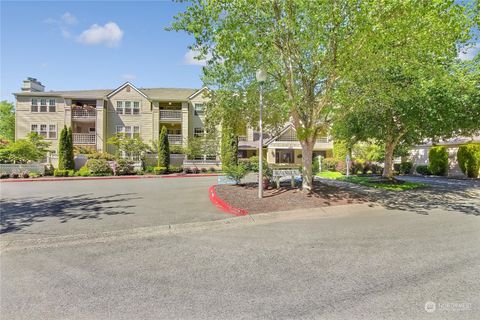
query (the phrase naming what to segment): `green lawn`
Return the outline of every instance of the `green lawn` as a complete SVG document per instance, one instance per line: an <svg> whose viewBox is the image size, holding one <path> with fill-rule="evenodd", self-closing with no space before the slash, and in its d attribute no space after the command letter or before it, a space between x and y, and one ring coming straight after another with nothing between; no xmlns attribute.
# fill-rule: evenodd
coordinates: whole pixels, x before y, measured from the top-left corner
<svg viewBox="0 0 480 320"><path fill-rule="evenodd" d="M405 182L401 184L389 184L377 182L372 182L372 177L365 177L353 176L347 177L338 172L325 171L317 174L318 177L329 179L333 179L348 182L357 184L369 187L378 188L391 191L402 191L420 188L428 186L428 185L423 183Z"/></svg>
<svg viewBox="0 0 480 320"><path fill-rule="evenodd" d="M317 173L317 176L323 178L331 179L335 179L343 177L343 176L340 172L324 171L322 172Z"/></svg>

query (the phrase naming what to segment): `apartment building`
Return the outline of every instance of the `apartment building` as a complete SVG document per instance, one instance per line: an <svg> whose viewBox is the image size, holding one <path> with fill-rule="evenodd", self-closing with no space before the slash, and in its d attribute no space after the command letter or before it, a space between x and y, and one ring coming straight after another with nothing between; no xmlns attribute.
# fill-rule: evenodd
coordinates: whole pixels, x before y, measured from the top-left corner
<svg viewBox="0 0 480 320"><path fill-rule="evenodd" d="M139 88L128 82L114 89L96 90L52 91L44 91L45 87L37 80L29 77L23 84L22 91L14 94L16 98L16 139L25 138L29 132L37 132L52 144L52 150L57 150L59 133L64 126L72 127L74 145L94 148L99 151L113 152L112 147L107 144L107 139L120 132L132 137L140 137L144 142L149 143L158 139L159 132L162 126L166 126L168 133L168 138L171 145L186 146L189 137L202 134L204 129L204 104L206 100L206 89L170 88Z"/></svg>
<svg viewBox="0 0 480 320"><path fill-rule="evenodd" d="M37 132L51 143L51 150L57 150L59 133L64 126L72 127L74 146L90 147L99 151L114 152L113 147L107 144L107 139L119 132L131 137L139 137L145 142L149 144L158 139L159 132L162 126L166 126L170 145L187 146L188 138L203 135L205 118L204 107L207 100L207 89L169 88L138 88L128 81L115 89L60 91L45 91L45 86L35 78L28 78L23 82L22 91L14 94L16 98L16 139L24 138L31 132ZM269 163L301 165L301 147L292 124L287 124L276 136L265 136L263 153ZM239 137L239 157L247 158L256 155L258 150L258 133L251 128L246 130L246 135ZM334 143L327 137L319 137L314 148L314 155L330 156Z"/></svg>

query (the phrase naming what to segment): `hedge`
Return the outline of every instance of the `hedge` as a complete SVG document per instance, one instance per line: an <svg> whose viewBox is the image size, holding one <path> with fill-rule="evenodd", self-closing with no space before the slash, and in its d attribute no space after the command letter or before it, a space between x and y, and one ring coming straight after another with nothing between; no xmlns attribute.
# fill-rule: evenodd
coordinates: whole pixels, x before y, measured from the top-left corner
<svg viewBox="0 0 480 320"><path fill-rule="evenodd" d="M479 177L480 173L480 144L468 144L460 146L457 152L457 158L459 166L463 173L467 176L471 178L475 178Z"/></svg>
<svg viewBox="0 0 480 320"><path fill-rule="evenodd" d="M447 174L448 170L448 153L446 147L442 146L435 146L430 149L428 154L429 158L429 163L428 168L434 176L435 175L442 176Z"/></svg>

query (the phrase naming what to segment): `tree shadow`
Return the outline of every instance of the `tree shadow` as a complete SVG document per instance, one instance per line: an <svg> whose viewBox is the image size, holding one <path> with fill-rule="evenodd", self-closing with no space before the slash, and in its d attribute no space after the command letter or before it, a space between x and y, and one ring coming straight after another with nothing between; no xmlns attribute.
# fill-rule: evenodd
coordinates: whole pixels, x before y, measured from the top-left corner
<svg viewBox="0 0 480 320"><path fill-rule="evenodd" d="M436 183L427 180L423 181L418 181L429 185L426 187L403 191L388 191L334 180L330 181L322 180L324 184L335 187L341 186L359 194L368 196L372 201L390 210L398 210L414 212L419 214L428 215L430 210L436 209L466 214L471 215L480 216L480 190L476 181L463 182L459 184L452 185Z"/></svg>
<svg viewBox="0 0 480 320"><path fill-rule="evenodd" d="M73 219L102 219L101 215L121 215L134 214L127 210L135 205L129 205L125 203L142 197L132 197L137 193L128 193L116 194L108 196L96 196L92 193L75 196L68 196L40 198L3 199L0 203L0 210L1 214L0 223L0 234L19 231L37 222L42 222L44 218L55 217L59 219L60 223L65 223Z"/></svg>

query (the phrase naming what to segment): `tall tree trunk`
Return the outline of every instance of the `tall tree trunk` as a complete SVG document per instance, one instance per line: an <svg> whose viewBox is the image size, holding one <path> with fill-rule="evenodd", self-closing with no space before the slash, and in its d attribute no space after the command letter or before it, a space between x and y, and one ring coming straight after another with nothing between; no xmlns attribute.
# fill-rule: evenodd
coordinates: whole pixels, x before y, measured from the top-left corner
<svg viewBox="0 0 480 320"><path fill-rule="evenodd" d="M306 191L311 191L313 186L313 173L312 169L313 149L315 140L308 139L304 141L300 141L302 148L302 189Z"/></svg>
<svg viewBox="0 0 480 320"><path fill-rule="evenodd" d="M387 139L385 146L385 157L383 174L382 176L387 178L389 179L393 179L393 168L394 156L395 142L391 139Z"/></svg>

